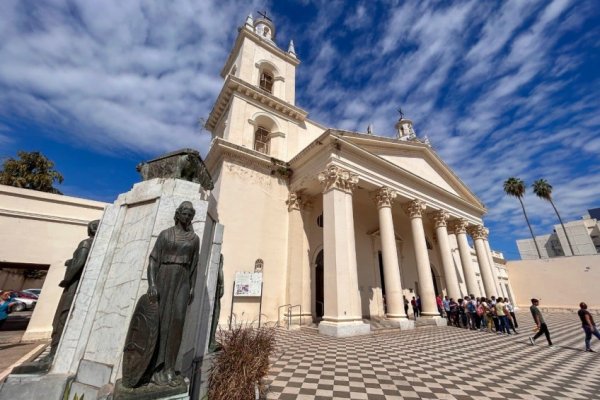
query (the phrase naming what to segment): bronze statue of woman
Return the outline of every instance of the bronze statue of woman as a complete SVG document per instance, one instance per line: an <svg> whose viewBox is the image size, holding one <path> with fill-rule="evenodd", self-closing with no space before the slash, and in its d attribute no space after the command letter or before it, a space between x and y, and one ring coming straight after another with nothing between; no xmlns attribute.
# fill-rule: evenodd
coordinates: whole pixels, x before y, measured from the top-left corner
<svg viewBox="0 0 600 400"><path fill-rule="evenodd" d="M175 364L181 343L185 317L188 304L193 300L199 254L200 240L193 230L192 223L195 211L190 201L183 201L175 213L175 226L161 231L150 255L148 270L148 296L151 301L158 301L159 317L159 328L152 379L153 383L160 385L178 386L183 382L182 377L175 372Z"/></svg>

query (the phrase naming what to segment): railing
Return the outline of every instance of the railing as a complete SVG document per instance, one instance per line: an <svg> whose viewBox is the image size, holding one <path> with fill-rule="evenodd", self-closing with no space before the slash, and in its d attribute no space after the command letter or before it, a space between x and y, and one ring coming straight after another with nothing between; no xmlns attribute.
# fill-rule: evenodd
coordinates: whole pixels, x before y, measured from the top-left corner
<svg viewBox="0 0 600 400"><path fill-rule="evenodd" d="M278 316L277 327L281 326L281 316L283 315L286 317L287 321L287 328L289 331L291 324L292 326L292 311L295 307L299 309L299 317L300 325L302 325L302 310L301 305L284 304L286 305L279 306L278 309ZM281 309L287 307L287 312L284 314L281 313Z"/></svg>

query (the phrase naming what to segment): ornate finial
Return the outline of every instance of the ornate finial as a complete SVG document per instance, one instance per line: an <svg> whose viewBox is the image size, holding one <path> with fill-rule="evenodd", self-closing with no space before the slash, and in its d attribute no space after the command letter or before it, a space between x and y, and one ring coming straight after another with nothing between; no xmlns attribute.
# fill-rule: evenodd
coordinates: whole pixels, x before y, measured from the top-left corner
<svg viewBox="0 0 600 400"><path fill-rule="evenodd" d="M426 208L426 206L424 202L420 200L416 199L414 200L404 204L403 207L404 212L412 219L415 218L422 218L422 215Z"/></svg>
<svg viewBox="0 0 600 400"><path fill-rule="evenodd" d="M358 175L334 165L329 165L326 170L318 174L318 180L323 186L325 192L333 188L337 188L350 193L355 189L359 181Z"/></svg>
<svg viewBox="0 0 600 400"><path fill-rule="evenodd" d="M397 196L397 192L392 189L388 187L382 187L375 192L374 200L379 208L386 207L391 207L394 200Z"/></svg>
<svg viewBox="0 0 600 400"><path fill-rule="evenodd" d="M296 57L296 53L293 40L290 40L290 42L288 48L288 53L293 56Z"/></svg>
<svg viewBox="0 0 600 400"><path fill-rule="evenodd" d="M245 25L250 27L252 30L253 26L253 18L252 14L249 14L246 20Z"/></svg>

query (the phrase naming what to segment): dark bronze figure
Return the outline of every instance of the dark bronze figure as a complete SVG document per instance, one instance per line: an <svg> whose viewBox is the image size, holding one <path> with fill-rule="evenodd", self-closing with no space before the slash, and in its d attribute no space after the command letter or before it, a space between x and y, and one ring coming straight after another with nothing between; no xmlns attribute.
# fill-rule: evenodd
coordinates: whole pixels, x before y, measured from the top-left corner
<svg viewBox="0 0 600 400"><path fill-rule="evenodd" d="M135 311L141 310L141 314L135 313L131 323L124 351L128 357L127 353L142 350L148 352L146 357L131 355L130 363L124 363L122 385L126 388L134 388L150 383L144 390L151 391L154 386L175 388L182 386L186 389L183 379L175 369L175 363L181 343L185 317L188 304L193 300L199 254L200 240L193 230L192 223L195 211L191 203L184 200L175 212L175 226L162 231L159 235L150 256L148 268L148 292L139 301ZM150 341L146 336L144 326L159 330L154 348L149 348ZM157 304L157 313L153 312L151 304ZM149 304L140 305L146 296ZM140 360L150 360L140 364Z"/></svg>
<svg viewBox="0 0 600 400"><path fill-rule="evenodd" d="M219 351L221 349L221 345L217 342L215 338L220 314L221 304L221 299L224 294L224 287L223 264L223 257L221 254L220 259L216 288L213 311L209 343L208 351L211 352Z"/></svg>
<svg viewBox="0 0 600 400"><path fill-rule="evenodd" d="M51 348L50 353L38 361L30 363L26 363L14 369L12 373L23 373L46 372L50 369L53 360L73 301L85 265L100 221L95 220L88 223L88 238L81 241L73 254L73 258L65 262L66 269L64 278L58 285L64 288L53 321L53 330L51 336Z"/></svg>

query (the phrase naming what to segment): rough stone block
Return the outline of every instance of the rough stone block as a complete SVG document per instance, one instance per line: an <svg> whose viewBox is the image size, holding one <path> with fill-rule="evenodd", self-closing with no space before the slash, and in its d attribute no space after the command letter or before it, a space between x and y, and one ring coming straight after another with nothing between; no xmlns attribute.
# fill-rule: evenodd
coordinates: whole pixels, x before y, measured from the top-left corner
<svg viewBox="0 0 600 400"><path fill-rule="evenodd" d="M109 383L112 371L112 366L84 359L80 362L77 374L77 381L81 383L99 388Z"/></svg>
<svg viewBox="0 0 600 400"><path fill-rule="evenodd" d="M344 322L338 323L326 321L322 321L319 325L319 333L330 336L339 337L343 337L363 335L370 334L371 332L369 324L366 324L361 321L357 322Z"/></svg>

